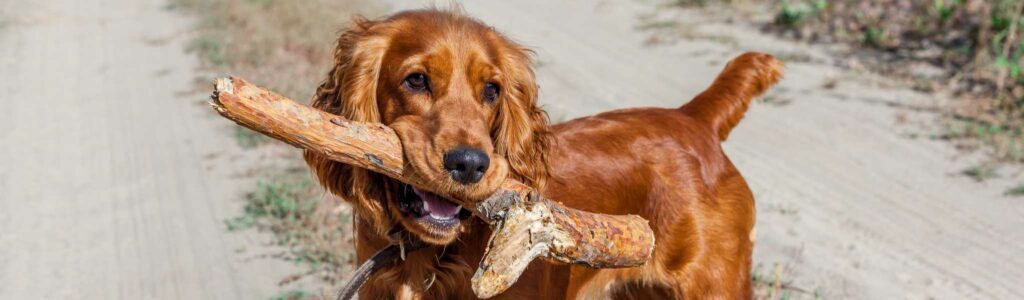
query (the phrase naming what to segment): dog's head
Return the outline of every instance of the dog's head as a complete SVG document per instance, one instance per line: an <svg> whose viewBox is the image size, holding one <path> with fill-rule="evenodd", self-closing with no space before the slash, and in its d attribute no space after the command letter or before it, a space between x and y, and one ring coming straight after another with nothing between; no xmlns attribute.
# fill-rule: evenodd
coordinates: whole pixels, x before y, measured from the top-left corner
<svg viewBox="0 0 1024 300"><path fill-rule="evenodd" d="M478 201L496 190L504 179L510 176L537 187L542 186L547 176L543 155L546 138L546 115L537 105L537 89L528 51L477 20L456 13L436 10L420 10L400 13L381 20L358 19L338 40L334 56L334 67L318 89L311 104L316 108L357 121L384 123L394 129L401 139L407 164L406 169L428 180L434 189L452 191L461 198ZM371 224L382 234L398 224L428 243L443 245L452 242L468 225L469 212L448 200L375 173L334 162L309 151L304 156L324 187L353 204L360 219Z"/></svg>

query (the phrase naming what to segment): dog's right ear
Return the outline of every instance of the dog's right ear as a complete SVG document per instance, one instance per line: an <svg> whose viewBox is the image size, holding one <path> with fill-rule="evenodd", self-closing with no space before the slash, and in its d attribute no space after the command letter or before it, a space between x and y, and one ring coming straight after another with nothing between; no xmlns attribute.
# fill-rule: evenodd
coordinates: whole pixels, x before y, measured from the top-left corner
<svg viewBox="0 0 1024 300"><path fill-rule="evenodd" d="M310 104L314 107L330 113L340 115L353 121L368 122L380 122L376 96L377 84L384 54L389 43L388 35L383 32L386 26L379 26L384 22L368 20L362 17L356 17L351 27L342 33L338 39L334 52L333 68L329 71L327 77L318 88Z"/></svg>
<svg viewBox="0 0 1024 300"><path fill-rule="evenodd" d="M389 39L384 21L375 21L357 17L350 28L343 32L338 39L334 53L333 67L319 87L310 103L312 107L356 121L365 122L381 122L378 110L376 90L383 57L389 43ZM304 158L321 185L330 192L353 204L359 217L369 222L378 230L387 230L390 222L386 216L386 203L374 199L383 199L385 187L379 186L373 173L330 160L319 154L305 150Z"/></svg>

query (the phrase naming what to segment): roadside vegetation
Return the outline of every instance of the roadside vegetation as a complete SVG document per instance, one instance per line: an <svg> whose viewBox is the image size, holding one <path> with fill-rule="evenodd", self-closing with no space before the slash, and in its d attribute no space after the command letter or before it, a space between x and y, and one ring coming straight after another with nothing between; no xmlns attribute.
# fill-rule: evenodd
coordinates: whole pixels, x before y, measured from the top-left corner
<svg viewBox="0 0 1024 300"><path fill-rule="evenodd" d="M197 17L194 36L185 50L197 55L210 78L200 78L196 81L205 88L214 76L240 76L300 101L310 98L330 67L334 42L341 29L357 14L374 16L384 11L378 3L368 0L172 0L168 8L185 12ZM280 281L281 291L271 299L313 299L330 298L335 286L352 270L353 257L351 227L352 216L347 205L327 195L314 183L297 150L241 127L235 127L225 135L234 138L242 149L265 147L288 147L280 152L289 153L271 168L256 166L249 173L256 178L254 188L245 198L244 210L237 217L224 221L229 231L256 230L273 234L272 243L287 249L284 253L273 253L266 256L292 261L305 267L305 272L288 276ZM291 283L308 278L321 281L324 287L319 290L306 290Z"/></svg>
<svg viewBox="0 0 1024 300"><path fill-rule="evenodd" d="M240 215L224 222L229 231L245 230L253 228L273 233L273 244L289 249L284 253L273 256L307 266L307 272L292 275L282 279L278 285L284 286L307 277L315 277L332 286L352 270L353 258L351 229L352 214L347 205L340 205L334 202L319 189L303 166L298 165L284 170L274 170L272 174L263 174L256 184L256 189L247 195L244 210ZM286 297L281 299L303 299L331 293L331 288L321 291L308 291L300 289L294 289L282 292Z"/></svg>
<svg viewBox="0 0 1024 300"><path fill-rule="evenodd" d="M760 264L754 268L751 273L752 281L752 288L754 291L754 299L763 300L780 300L797 298L800 299L822 299L821 291L815 290L808 290L795 286L786 279L791 271L785 266L781 264L775 264L769 272L765 272Z"/></svg>
<svg viewBox="0 0 1024 300"><path fill-rule="evenodd" d="M853 46L856 51L864 51L877 61L867 63L877 72L906 79L914 88L927 92L942 92L954 95L956 100L938 109L945 118L945 134L936 137L954 142L962 149L986 151L991 159L962 173L977 179L983 179L998 175L990 171L994 165L1004 162L1024 163L1024 17L1024 0L923 0L919 1L875 0L677 0L676 5L686 6L763 7L772 12L773 17L759 25L766 30L788 38L819 43L839 43ZM923 74L907 67L910 62L930 65L940 71Z"/></svg>

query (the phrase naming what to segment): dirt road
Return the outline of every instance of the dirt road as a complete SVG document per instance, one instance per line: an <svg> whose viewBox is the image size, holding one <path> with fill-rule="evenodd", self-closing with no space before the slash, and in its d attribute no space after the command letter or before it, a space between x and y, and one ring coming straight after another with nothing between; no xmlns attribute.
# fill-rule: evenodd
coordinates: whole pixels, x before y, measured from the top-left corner
<svg viewBox="0 0 1024 300"><path fill-rule="evenodd" d="M1024 200L1000 195L1012 181L976 182L956 174L973 162L954 151L950 144L907 135L923 132L915 123L934 127L934 116L903 111L883 104L931 104L938 100L902 88L884 87L885 80L852 74L834 67L829 55L813 47L785 42L758 34L756 29L738 25L712 25L702 13L659 8L653 1L528 1L466 1L465 10L536 50L539 60L538 74L542 100L553 119L560 120L615 108L638 106L677 107L704 88L731 57L748 50L766 51L784 57L807 57L809 62L789 62L784 80L770 96L773 104L756 103L725 144L727 152L755 190L758 208L756 261L762 274L772 276L775 262L784 265L784 277L801 289L821 291L825 299L849 298L870 299L1024 299ZM644 16L688 23L694 39L662 46L646 46L652 32L636 30L645 25ZM832 79L838 80L834 88L823 88ZM396 9L419 7L395 3Z"/></svg>
<svg viewBox="0 0 1024 300"><path fill-rule="evenodd" d="M292 270L291 264L269 259L246 260L253 253L238 250L260 244L243 235L226 232L223 221L239 213L244 182L232 178L233 169L214 166L210 154L236 151L223 121L215 118L198 100L202 96L192 93L196 58L183 52L191 21L167 9L165 1L114 1L36 0L32 1L0 1L4 27L0 29L0 187L0 280L0 299L263 299L277 292L276 281Z"/></svg>

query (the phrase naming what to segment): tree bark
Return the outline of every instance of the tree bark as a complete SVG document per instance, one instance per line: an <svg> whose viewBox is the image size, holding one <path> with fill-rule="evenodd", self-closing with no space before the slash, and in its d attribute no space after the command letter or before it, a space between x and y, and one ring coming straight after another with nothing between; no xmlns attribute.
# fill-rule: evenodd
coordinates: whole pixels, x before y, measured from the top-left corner
<svg viewBox="0 0 1024 300"><path fill-rule="evenodd" d="M554 261L599 268L632 267L642 265L651 257L655 243L654 235L646 220L636 215L610 215L591 213L570 208L544 197L531 187L512 179L506 179L501 188L485 200L473 203L456 198L451 198L491 225L494 230L483 258L472 280L474 292L481 298L488 298L500 293L512 285L534 258L539 257ZM381 124L354 122L341 117L308 107L239 78L221 78L214 81L215 89L210 104L221 115L241 125L300 148L318 152L333 160L377 172L419 188L428 187L424 179L411 172L404 172L404 157L398 136L389 128ZM451 197L447 191L430 190L437 194Z"/></svg>

